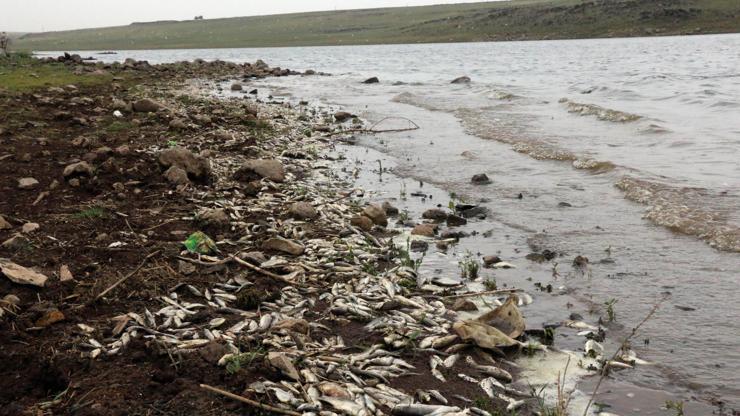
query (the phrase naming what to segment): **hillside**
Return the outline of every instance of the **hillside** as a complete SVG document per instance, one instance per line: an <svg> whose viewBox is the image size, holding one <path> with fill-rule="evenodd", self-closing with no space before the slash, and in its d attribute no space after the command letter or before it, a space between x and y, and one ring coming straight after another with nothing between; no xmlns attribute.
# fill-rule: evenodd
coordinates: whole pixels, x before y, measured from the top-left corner
<svg viewBox="0 0 740 416"><path fill-rule="evenodd" d="M294 46L399 43L555 39L740 32L740 2L733 0L515 0L504 2L489 2L447 5L320 12L177 22L171 21L136 23L126 26L23 35L15 44L17 48L29 50L80 50Z"/></svg>

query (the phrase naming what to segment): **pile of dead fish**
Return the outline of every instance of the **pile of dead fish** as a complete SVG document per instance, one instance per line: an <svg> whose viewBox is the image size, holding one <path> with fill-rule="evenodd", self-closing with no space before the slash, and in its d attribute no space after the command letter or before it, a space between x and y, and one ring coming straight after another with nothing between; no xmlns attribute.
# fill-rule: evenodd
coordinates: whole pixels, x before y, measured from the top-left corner
<svg viewBox="0 0 740 416"><path fill-rule="evenodd" d="M313 139L303 136L305 125L297 124L274 143L276 149L291 148L290 152L270 157L310 173L299 179L290 173L280 182L262 178L257 198L244 198L229 185L234 170L245 163L241 156L225 152L211 157L215 185L195 196L211 208L223 210L244 236L238 241L215 241L218 251L207 255L182 251L181 265L203 269L228 267L232 273L226 281L206 286L180 285L158 299L160 308L126 312L116 317L111 339L93 339L94 328L82 324L79 329L88 334L78 346L92 359L124 353L134 338L153 342L174 353L186 354L216 342L226 347L218 364L225 367L257 356L282 375L282 382L258 381L247 387L248 394L293 413L318 414L380 415L388 412L399 415L435 415L490 414L474 406L470 398L454 397L469 404L465 409L450 404L453 398L435 389L420 389L410 392L393 386L396 378L427 372L443 383L451 376L480 386L480 392L514 410L524 406L532 396L511 386L514 377L501 366L516 366L490 354L508 346L544 349L538 342L526 341L524 320L518 308L533 301L530 295L512 290L487 297L501 306L475 320L463 320L435 293L446 288L429 283L410 268L399 265L389 241L378 239L352 225L351 220L361 208L361 191L338 199L345 186L337 182L325 160L309 156L311 149L327 147L319 138ZM313 224L331 237L307 239L303 221L278 219L278 214L296 202L309 202L318 215ZM377 335L383 341L359 351L332 327L332 323L349 319L363 324L364 330ZM277 298L261 301L256 310L243 310L241 297L260 279L278 278L282 287ZM267 237L297 251L291 255L263 258L256 243ZM285 123L295 122L299 113L283 106L265 106L264 111ZM428 368L420 368L401 357L409 349L426 354ZM257 224L245 220L251 212L267 214L266 220ZM390 262L390 269L378 273L364 266ZM586 347L599 356L604 349L592 340ZM307 318L319 305L323 307L320 320ZM421 282L423 287L409 289L407 282ZM466 370L449 374L458 363ZM242 350L244 345L256 346L251 350Z"/></svg>

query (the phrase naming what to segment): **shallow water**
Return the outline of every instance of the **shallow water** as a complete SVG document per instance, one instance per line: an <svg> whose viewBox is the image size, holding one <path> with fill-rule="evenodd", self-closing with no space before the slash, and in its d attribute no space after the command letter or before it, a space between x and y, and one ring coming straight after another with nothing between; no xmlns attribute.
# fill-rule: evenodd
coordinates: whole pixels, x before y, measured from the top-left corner
<svg viewBox="0 0 740 416"><path fill-rule="evenodd" d="M740 307L736 300L740 258L740 35L715 36L429 45L121 52L117 55L97 56L104 60L131 57L158 62L199 58L241 61L264 60L274 66L330 72L332 77L287 77L254 82L255 87L292 102L301 99L345 107L373 122L393 115L413 120L421 130L360 139L362 144L375 148L405 181L409 193L419 187L418 180L433 184L439 194L425 205L448 204L450 192L490 207L493 213L486 223L469 225L468 229L493 230L493 237L463 240L460 248L490 254L500 250L503 258L520 266L516 272L496 271L495 277L512 286L532 288L527 276L544 283L552 279L551 265L532 264L523 257L532 250L545 248L567 254L556 260L562 277L555 283L567 286L575 309L594 322L584 311L616 298L617 324L610 329L612 339L623 335L646 314L658 298L670 291L671 297L634 341L638 355L657 364L617 374L604 398L618 404L612 411L619 414L666 414L658 409L666 398L687 401L688 414L708 414L712 402L723 401L731 408L740 408ZM550 295L542 310L532 309L526 318L533 323L566 319L552 314L567 302ZM572 275L569 263L579 253L591 259L591 279ZM456 268L451 259L429 254L424 267L450 274ZM487 173L495 183L484 187L471 186L469 179L475 173ZM399 181L379 183L389 195L401 191ZM451 85L449 81L464 74L473 78L471 84ZM368 86L359 81L377 75L382 83ZM381 127L405 126L403 119L383 122ZM567 345L574 337L565 330L559 342Z"/></svg>

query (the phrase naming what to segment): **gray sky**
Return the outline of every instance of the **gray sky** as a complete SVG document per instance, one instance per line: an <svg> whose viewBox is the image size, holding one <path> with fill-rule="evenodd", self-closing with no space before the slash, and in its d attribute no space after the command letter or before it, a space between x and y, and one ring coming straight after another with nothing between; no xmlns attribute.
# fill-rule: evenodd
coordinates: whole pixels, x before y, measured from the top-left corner
<svg viewBox="0 0 740 416"><path fill-rule="evenodd" d="M293 0L0 0L0 31L18 32L59 30L120 25L126 25L134 21L171 20L180 20L191 19L196 15L203 15L207 18L230 17L339 9L346 9L420 5L450 3L468 3L474 1L468 0Z"/></svg>

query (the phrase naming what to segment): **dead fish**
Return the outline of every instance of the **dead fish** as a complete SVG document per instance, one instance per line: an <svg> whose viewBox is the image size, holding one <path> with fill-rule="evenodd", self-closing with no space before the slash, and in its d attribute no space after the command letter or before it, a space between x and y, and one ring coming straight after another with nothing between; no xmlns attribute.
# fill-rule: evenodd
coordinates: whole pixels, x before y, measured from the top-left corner
<svg viewBox="0 0 740 416"><path fill-rule="evenodd" d="M564 327L565 326L571 328L583 330L598 331L598 328L584 322L580 321L567 320L563 322Z"/></svg>
<svg viewBox="0 0 740 416"><path fill-rule="evenodd" d="M365 407L358 404L350 400L328 397L325 396L318 399L323 402L327 403L336 409L346 414L353 415L363 416L364 415L369 415L368 411Z"/></svg>
<svg viewBox="0 0 740 416"><path fill-rule="evenodd" d="M445 359L443 362L444 367L448 369L452 368L460 357L460 354L453 354Z"/></svg>
<svg viewBox="0 0 740 416"><path fill-rule="evenodd" d="M474 360L471 356L466 357L466 362L474 368L484 374L509 383L513 381L511 374L504 370L494 366L480 365L474 361Z"/></svg>
<svg viewBox="0 0 740 416"><path fill-rule="evenodd" d="M398 416L427 416L435 414L441 414L453 412L457 412L461 410L459 407L455 407L435 405L413 404L401 404L394 406L391 410L391 414Z"/></svg>
<svg viewBox="0 0 740 416"><path fill-rule="evenodd" d="M458 377L465 381L472 383L478 384L480 382L474 378L469 376L465 374L460 373L459 375L458 373Z"/></svg>

